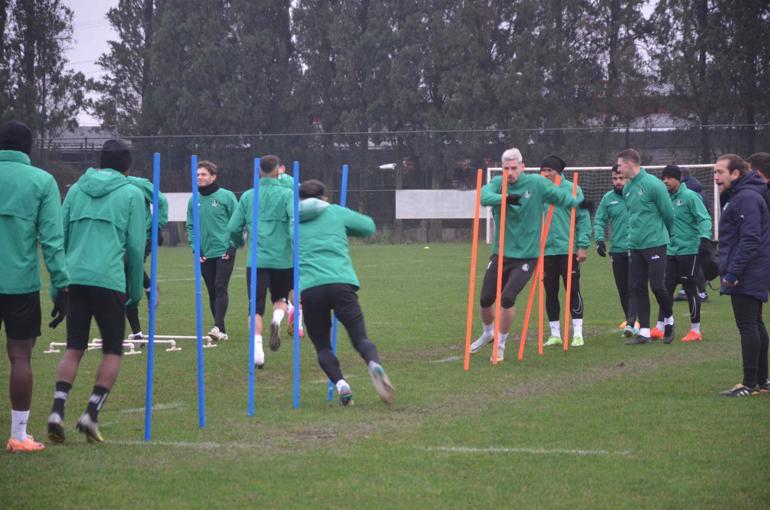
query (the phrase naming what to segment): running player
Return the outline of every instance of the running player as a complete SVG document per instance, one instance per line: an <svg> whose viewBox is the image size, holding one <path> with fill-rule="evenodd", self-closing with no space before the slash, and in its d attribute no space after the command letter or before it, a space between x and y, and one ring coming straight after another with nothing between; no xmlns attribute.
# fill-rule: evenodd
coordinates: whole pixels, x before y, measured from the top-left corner
<svg viewBox="0 0 770 510"><path fill-rule="evenodd" d="M286 302L293 285L293 246L291 238L291 227L293 219L293 195L290 189L279 182L280 159L272 154L260 158L260 172L257 253L256 267L257 273L255 337L254 335L254 363L257 368L264 368L263 329L263 318L268 287L273 305L273 313L270 328L270 350L277 351L280 346L280 325L286 314L287 306ZM243 194L227 227L232 241L240 247L244 244L243 232L245 227L250 240L253 229L253 189L249 189ZM251 244L249 240L246 273L248 295L251 299L251 272L255 267Z"/></svg>
<svg viewBox="0 0 770 510"><path fill-rule="evenodd" d="M561 207L589 207L584 201L571 196L571 192L555 186L547 179L539 175L525 174L521 153L516 147L505 151L502 156L503 171L508 173L508 187L506 207L506 225L503 250L503 267L500 322L497 359L503 360L507 340L514 315L515 300L533 274L539 256L542 218L546 202ZM502 200L502 176L497 176L482 188L481 205L491 206L495 223L495 239L492 253L482 284L480 303L483 328L482 334L471 346L471 354L478 353L485 345L494 341L494 326L499 244L499 229Z"/></svg>
<svg viewBox="0 0 770 510"><path fill-rule="evenodd" d="M350 386L344 378L337 358L331 349L330 336L332 311L346 329L354 347L366 363L375 389L383 401L390 404L394 399L394 389L380 362L377 347L368 337L362 312L357 295L360 284L350 258L347 236L368 237L375 233L375 224L371 218L340 206L328 204L324 184L314 179L302 183L300 190L300 272L302 276L301 302L303 307L309 336L317 352L319 364L327 376L335 385L342 405L351 405L353 396Z"/></svg>
<svg viewBox="0 0 770 510"><path fill-rule="evenodd" d="M125 327L125 307L140 302L143 292L143 262L146 218L144 196L139 189L131 185L126 177L131 165L131 155L128 145L120 140L108 140L101 150L100 169L89 169L68 192L62 208L65 247L68 266L71 274L67 323L67 348L58 367L53 405L48 421L48 437L55 442L63 442L65 438L63 424L65 405L76 377L80 362L88 346L91 320L95 319L101 333L103 357L96 373L96 380L84 414L79 419L76 427L91 443L104 441L98 429L98 416L118 376L122 358Z"/></svg>

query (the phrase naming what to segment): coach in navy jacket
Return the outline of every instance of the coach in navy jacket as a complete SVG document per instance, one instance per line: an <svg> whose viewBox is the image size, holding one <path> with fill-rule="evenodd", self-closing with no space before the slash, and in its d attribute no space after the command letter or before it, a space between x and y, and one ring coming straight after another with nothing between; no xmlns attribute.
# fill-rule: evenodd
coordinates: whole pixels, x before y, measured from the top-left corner
<svg viewBox="0 0 770 510"><path fill-rule="evenodd" d="M762 389L770 390L768 379L768 334L762 319L762 305L767 301L770 282L770 215L762 193L768 188L756 172L750 172L745 161L736 155L728 154L720 157L714 166L714 176L722 195L722 213L719 222L721 293L730 295L737 326L740 332L744 374L743 383L723 393L724 396L749 396L757 393Z"/></svg>

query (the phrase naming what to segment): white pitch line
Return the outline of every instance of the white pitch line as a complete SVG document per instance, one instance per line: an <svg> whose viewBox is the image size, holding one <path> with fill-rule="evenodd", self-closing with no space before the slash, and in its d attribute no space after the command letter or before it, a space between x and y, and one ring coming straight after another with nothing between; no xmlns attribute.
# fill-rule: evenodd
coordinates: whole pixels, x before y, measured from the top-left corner
<svg viewBox="0 0 770 510"><path fill-rule="evenodd" d="M153 411L166 410L177 409L185 407L182 402L176 402L172 403L164 404L159 404L153 405L152 409ZM145 412L145 407L140 407L138 408L129 408L121 410L118 412L128 414L137 413L141 413Z"/></svg>
<svg viewBox="0 0 770 510"><path fill-rule="evenodd" d="M426 447L424 450L451 453L490 454L507 453L520 453L542 455L564 455L587 456L608 456L612 455L627 456L631 454L631 450L616 451L598 450L564 449L528 448L488 447L484 448L470 447Z"/></svg>
<svg viewBox="0 0 770 510"><path fill-rule="evenodd" d="M437 360L432 360L429 362L434 363L443 363L455 361L463 359L462 358L462 357L454 355L455 356L449 356L449 357Z"/></svg>
<svg viewBox="0 0 770 510"><path fill-rule="evenodd" d="M257 449L261 446L257 444L253 444L232 442L228 443L206 442L170 441L154 441L124 440L107 440L104 445L133 446L151 447L156 446L175 448L192 449L206 450L217 449Z"/></svg>

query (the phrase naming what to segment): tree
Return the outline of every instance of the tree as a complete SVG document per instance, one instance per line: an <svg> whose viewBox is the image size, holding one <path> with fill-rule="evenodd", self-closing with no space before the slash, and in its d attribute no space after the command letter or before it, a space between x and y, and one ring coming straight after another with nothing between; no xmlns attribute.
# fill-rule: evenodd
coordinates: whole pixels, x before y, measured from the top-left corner
<svg viewBox="0 0 770 510"><path fill-rule="evenodd" d="M101 119L104 127L128 135L145 133L144 101L153 81L150 72L150 53L153 36L153 23L159 3L157 0L120 0L117 6L108 10L107 19L117 33L120 40L109 42L109 52L100 56L97 63L106 73L102 79L89 81L88 87L99 94L98 98L89 103L96 115Z"/></svg>
<svg viewBox="0 0 770 510"><path fill-rule="evenodd" d="M6 116L25 121L36 136L49 140L57 135L65 128L71 128L77 125L76 117L83 107L85 78L82 73L75 73L65 69L66 61L63 56L64 47L72 39L72 11L59 0L18 0L13 6L7 45L5 49L10 75L11 100Z"/></svg>

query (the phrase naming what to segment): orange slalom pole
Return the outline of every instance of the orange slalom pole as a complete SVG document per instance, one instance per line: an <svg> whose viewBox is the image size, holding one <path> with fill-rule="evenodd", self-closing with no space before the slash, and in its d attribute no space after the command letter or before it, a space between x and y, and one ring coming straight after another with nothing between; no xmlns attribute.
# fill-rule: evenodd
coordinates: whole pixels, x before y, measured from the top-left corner
<svg viewBox="0 0 770 510"><path fill-rule="evenodd" d="M566 353L569 345L568 341L570 329L571 309L571 299L572 273L574 249L574 238L576 219L576 210L573 206L571 210L569 236L567 278L565 306L565 321L563 347ZM574 172L573 177L572 196L576 197L577 193L578 179L578 172Z"/></svg>
<svg viewBox="0 0 770 510"><path fill-rule="evenodd" d="M472 331L476 273L477 265L478 235L479 231L480 209L480 197L483 175L483 171L480 167L477 171L476 188L473 225L472 247L470 269L468 296L467 323L466 330L466 339L464 363L464 370L469 371L470 355L470 350Z"/></svg>
<svg viewBox="0 0 770 510"><path fill-rule="evenodd" d="M543 356L543 348L544 326L543 322L544 300L544 287L543 283L542 274L539 283L539 289L538 318L539 322L538 327L538 354Z"/></svg>
<svg viewBox="0 0 770 510"><path fill-rule="evenodd" d="M532 306L534 299L534 295L537 289L537 284L543 273L543 268L544 264L543 259L548 233L552 219L554 210L554 205L550 205L545 224L545 229L541 228L540 252L532 284L530 288L530 292L524 318L522 333L520 337L520 343L519 348L518 359L520 362L523 358ZM560 182L560 176L556 182L557 186Z"/></svg>
<svg viewBox="0 0 770 510"><path fill-rule="evenodd" d="M496 288L495 321L492 360L495 366L498 362L498 354L501 306L502 282L504 258L504 239L506 223L506 219L508 172L503 170L502 178L501 201L498 250L498 266Z"/></svg>

